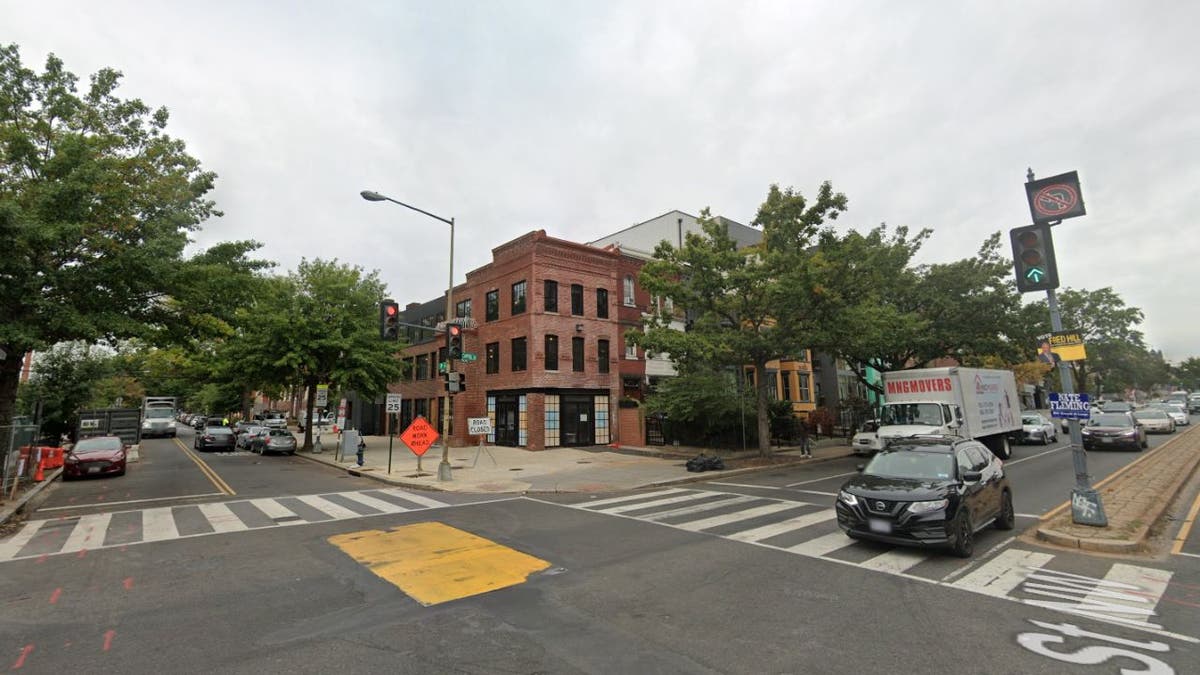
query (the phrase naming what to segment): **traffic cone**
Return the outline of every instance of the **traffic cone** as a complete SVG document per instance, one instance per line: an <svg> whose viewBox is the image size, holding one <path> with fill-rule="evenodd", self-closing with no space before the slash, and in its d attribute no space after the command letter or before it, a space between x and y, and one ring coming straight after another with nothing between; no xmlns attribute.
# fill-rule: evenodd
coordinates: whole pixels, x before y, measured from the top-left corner
<svg viewBox="0 0 1200 675"><path fill-rule="evenodd" d="M44 479L44 474L43 469L45 462L44 458L37 462L34 477L34 482L42 482Z"/></svg>

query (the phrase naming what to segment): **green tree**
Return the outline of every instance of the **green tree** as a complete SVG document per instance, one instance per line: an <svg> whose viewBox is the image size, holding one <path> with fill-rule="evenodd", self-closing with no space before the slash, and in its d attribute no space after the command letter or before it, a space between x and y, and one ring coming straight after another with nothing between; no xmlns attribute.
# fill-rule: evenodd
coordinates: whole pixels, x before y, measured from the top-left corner
<svg viewBox="0 0 1200 675"><path fill-rule="evenodd" d="M230 298L187 293L207 265L233 262L254 267L244 254L258 245L249 242L232 244L186 262L182 255L189 233L208 217L220 215L206 197L216 177L188 153L183 142L165 133L169 116L165 108L152 109L139 99L121 99L117 92L122 74L109 68L94 73L85 92L78 92L77 79L56 56L49 56L42 74L22 66L17 45L0 46L0 239L6 247L0 262L0 346L9 357L0 362L0 425L11 418L22 354L62 342L79 340L90 343L136 336L151 337L184 333L204 324L213 309L202 304L228 302ZM210 283L222 279L236 285L222 275L207 275Z"/></svg>
<svg viewBox="0 0 1200 675"><path fill-rule="evenodd" d="M108 396L112 394L98 387L112 374L111 356L80 342L60 343L46 352L39 353L28 385L21 388L21 397L17 404L23 413L32 416L40 404L41 411L42 435L51 437L73 433L77 422L77 411L82 408L110 406L115 402L107 397L98 401L97 396Z"/></svg>
<svg viewBox="0 0 1200 675"><path fill-rule="evenodd" d="M630 331L627 336L651 351L667 353L686 370L752 365L760 375L755 382L756 435L761 456L770 455L770 387L765 374L767 361L807 348L817 316L811 313L803 315L782 310L798 306L793 295L811 291L791 286L790 270L806 261L808 252L823 223L845 210L846 198L827 182L822 185L812 203L792 188L782 189L773 184L752 223L763 228L762 244L739 249L722 222L704 208L698 221L703 234L689 233L681 249L665 241L657 246L653 260L644 265L640 275L641 285L655 295L669 298L695 319L689 331L680 332L670 327L671 316L653 314L644 321L644 332Z"/></svg>
<svg viewBox="0 0 1200 675"><path fill-rule="evenodd" d="M332 261L302 260L296 271L267 285L263 303L253 311L253 320L241 322L240 329L221 349L220 361L227 367L222 373L227 380L236 369L239 383L248 386L306 387L308 391L305 407L307 418L312 420L317 384L328 383L337 389L353 390L368 399L386 391L388 383L398 378L402 371L401 362L395 355L402 345L380 341L378 334L378 306L386 291L376 272L365 273L361 268ZM311 425L306 425L304 447L311 448Z"/></svg>
<svg viewBox="0 0 1200 675"><path fill-rule="evenodd" d="M1176 374L1181 384L1190 391L1195 391L1200 390L1200 358L1196 357L1189 357L1180 363L1176 370Z"/></svg>

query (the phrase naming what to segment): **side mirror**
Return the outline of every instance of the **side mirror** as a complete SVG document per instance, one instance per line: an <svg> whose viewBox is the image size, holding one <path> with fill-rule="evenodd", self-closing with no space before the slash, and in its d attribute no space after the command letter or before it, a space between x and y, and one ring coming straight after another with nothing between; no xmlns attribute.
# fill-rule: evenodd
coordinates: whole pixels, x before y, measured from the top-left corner
<svg viewBox="0 0 1200 675"><path fill-rule="evenodd" d="M978 471L965 471L962 477L965 482L978 482L982 477L982 473Z"/></svg>
<svg viewBox="0 0 1200 675"><path fill-rule="evenodd" d="M856 470L861 473L865 468L865 464L857 464L856 466Z"/></svg>

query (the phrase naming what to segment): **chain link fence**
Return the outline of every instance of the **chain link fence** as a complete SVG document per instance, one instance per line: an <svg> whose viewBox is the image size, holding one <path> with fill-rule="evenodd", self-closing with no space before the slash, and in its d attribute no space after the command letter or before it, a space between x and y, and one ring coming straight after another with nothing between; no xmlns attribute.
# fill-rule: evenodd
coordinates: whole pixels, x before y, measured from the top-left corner
<svg viewBox="0 0 1200 675"><path fill-rule="evenodd" d="M28 481L32 473L27 455L24 467L21 462L21 448L35 448L39 435L39 427L35 425L12 425L8 426L0 426L0 501L4 501L16 492L22 481Z"/></svg>

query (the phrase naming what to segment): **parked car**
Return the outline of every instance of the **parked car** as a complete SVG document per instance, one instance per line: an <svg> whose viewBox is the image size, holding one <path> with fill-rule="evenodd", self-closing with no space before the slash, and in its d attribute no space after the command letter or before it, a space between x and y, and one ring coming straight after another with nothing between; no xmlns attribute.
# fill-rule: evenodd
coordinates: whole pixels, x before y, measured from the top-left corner
<svg viewBox="0 0 1200 675"><path fill-rule="evenodd" d="M975 533L992 523L1001 530L1011 530L1015 525L1011 488L1000 460L981 442L952 436L927 436L893 440L854 476L845 482L836 497L835 506L839 526L850 538L875 540L898 545L947 546L960 558L973 555Z"/></svg>
<svg viewBox="0 0 1200 675"><path fill-rule="evenodd" d="M1023 444L1030 443L1037 443L1043 445L1047 445L1058 440L1057 432L1054 425L1047 419L1039 413L1023 413L1021 417L1022 427L1020 434L1019 442Z"/></svg>
<svg viewBox="0 0 1200 675"><path fill-rule="evenodd" d="M297 446L296 438L286 429L265 429L262 433L250 439L249 448L252 452L256 451L263 455L272 452L291 454L295 453Z"/></svg>
<svg viewBox="0 0 1200 675"><path fill-rule="evenodd" d="M240 448L248 448L250 439L265 431L265 427L257 425L245 425L240 432L235 429L235 436L236 438L235 447Z"/></svg>
<svg viewBox="0 0 1200 675"><path fill-rule="evenodd" d="M274 411L268 411L256 416L256 424L271 428L286 429L287 425L287 416L284 412Z"/></svg>
<svg viewBox="0 0 1200 675"><path fill-rule="evenodd" d="M1190 394L1188 401L1188 407L1189 413L1200 413L1200 394Z"/></svg>
<svg viewBox="0 0 1200 675"><path fill-rule="evenodd" d="M1173 433L1176 429L1175 422L1167 412L1161 409L1147 407L1134 413L1135 420L1143 426L1146 433Z"/></svg>
<svg viewBox="0 0 1200 675"><path fill-rule="evenodd" d="M236 438L231 428L223 426L207 426L195 436L194 448L198 450L220 450L233 451L236 447Z"/></svg>
<svg viewBox="0 0 1200 675"><path fill-rule="evenodd" d="M314 415L317 427L321 427L330 426L334 424L336 418L330 415L317 412ZM298 429L302 432L305 430L307 419L306 413L302 411L297 420Z"/></svg>
<svg viewBox="0 0 1200 675"><path fill-rule="evenodd" d="M1168 414L1178 426L1186 426L1190 425L1190 417L1185 407L1179 403L1173 402L1167 402L1165 410Z"/></svg>
<svg viewBox="0 0 1200 675"><path fill-rule="evenodd" d="M851 444L854 454L859 455L870 455L883 448L883 444L878 434L879 420L870 420L863 423L859 431L853 436Z"/></svg>
<svg viewBox="0 0 1200 675"><path fill-rule="evenodd" d="M127 465L127 453L125 445L118 436L104 436L79 440L64 457L63 474L64 480L103 475L125 475Z"/></svg>
<svg viewBox="0 0 1200 675"><path fill-rule="evenodd" d="M1134 408L1131 403L1122 401L1107 401L1102 408L1102 412L1107 413L1111 413L1132 412Z"/></svg>
<svg viewBox="0 0 1200 675"><path fill-rule="evenodd" d="M1139 451L1149 446L1144 427L1136 421L1132 412L1115 413L1107 411L1091 419L1082 430L1083 445L1085 450L1104 448L1124 448Z"/></svg>

